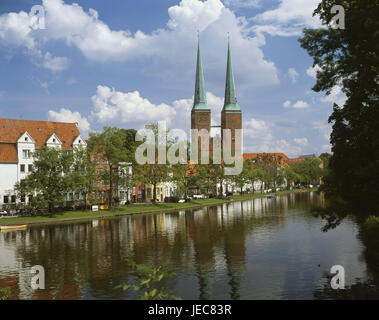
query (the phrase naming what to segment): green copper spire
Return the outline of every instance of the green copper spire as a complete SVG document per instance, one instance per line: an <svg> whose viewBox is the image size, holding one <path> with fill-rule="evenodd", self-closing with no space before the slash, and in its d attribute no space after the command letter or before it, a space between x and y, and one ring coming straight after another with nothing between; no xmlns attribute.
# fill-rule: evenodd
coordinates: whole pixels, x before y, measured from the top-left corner
<svg viewBox="0 0 379 320"><path fill-rule="evenodd" d="M205 87L204 84L204 79L202 63L200 49L200 43L198 42L197 64L196 75L195 91L194 98L194 102L193 109L198 110L209 110L209 108L207 104Z"/></svg>
<svg viewBox="0 0 379 320"><path fill-rule="evenodd" d="M223 110L228 111L239 111L241 110L237 102L235 88L234 77L232 67L232 65L230 47L229 40L228 43L228 48L227 67L226 76L225 97Z"/></svg>

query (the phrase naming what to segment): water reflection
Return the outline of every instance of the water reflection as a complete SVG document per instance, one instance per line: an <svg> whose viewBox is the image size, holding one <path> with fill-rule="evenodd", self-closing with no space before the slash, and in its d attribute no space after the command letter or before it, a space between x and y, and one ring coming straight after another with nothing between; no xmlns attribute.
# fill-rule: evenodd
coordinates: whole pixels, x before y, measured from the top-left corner
<svg viewBox="0 0 379 320"><path fill-rule="evenodd" d="M79 223L33 227L27 230L0 234L0 287L11 287L13 299L120 299L129 298L126 293L114 289L118 284L127 282L130 274L127 263L129 259L153 266L164 265L177 274L174 278L166 280L164 285L172 290L175 295L188 299L244 299L313 298L313 292L324 284L322 274L334 264L346 263L348 272L354 279L365 275L365 263L357 258L362 251L362 245L356 237L356 230L352 221L345 221L341 227L328 234L323 234L320 230L322 222L310 215L311 205L323 203L321 195L312 193L282 195L273 199L261 198L243 202L235 202L201 209L162 214L150 214ZM46 277L46 290L31 291L29 270L32 265L44 265Z"/></svg>

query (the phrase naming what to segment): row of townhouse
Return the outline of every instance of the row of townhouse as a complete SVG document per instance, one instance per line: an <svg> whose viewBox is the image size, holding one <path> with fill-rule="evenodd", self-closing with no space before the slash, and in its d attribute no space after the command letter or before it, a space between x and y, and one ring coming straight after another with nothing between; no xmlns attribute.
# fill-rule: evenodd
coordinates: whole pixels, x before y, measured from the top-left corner
<svg viewBox="0 0 379 320"><path fill-rule="evenodd" d="M32 154L39 148L44 146L72 150L79 146L86 147L87 143L83 138L80 133L77 123L73 123L42 121L8 119L0 118L0 211L15 209L17 204L21 202L27 204L30 198L18 199L14 188L15 184L23 179L32 171L34 160ZM153 186L149 185L142 185L135 187L114 187L112 191L112 198L116 199L120 204L124 204L129 201L142 202L147 202L153 200ZM171 196L175 187L172 182L165 182L158 185L156 189L158 201L163 202L165 198ZM100 204L104 204L108 203L109 191L109 186L105 185L99 178L98 185L98 191L96 195L96 202ZM94 163L97 171L106 170L108 165L105 160L100 157L91 157ZM70 192L67 195L67 201L72 201L80 199L81 195ZM131 177L132 175L132 169L131 164L125 163L122 170Z"/></svg>

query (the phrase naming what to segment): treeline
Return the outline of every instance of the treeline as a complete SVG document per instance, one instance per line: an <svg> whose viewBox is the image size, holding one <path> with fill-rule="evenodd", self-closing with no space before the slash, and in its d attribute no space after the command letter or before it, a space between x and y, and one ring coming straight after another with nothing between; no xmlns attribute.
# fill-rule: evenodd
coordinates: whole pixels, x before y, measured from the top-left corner
<svg viewBox="0 0 379 320"><path fill-rule="evenodd" d="M27 177L15 186L18 196L21 201L21 207L28 200L27 208L35 212L42 209L51 212L59 208L64 208L68 203L75 208L86 208L88 203L97 204L107 202L108 208L119 203L118 190L125 190L129 195L133 187L141 185L153 185L152 202L157 200L157 185L166 182L172 182L175 187L171 195L174 199L185 198L189 195L201 193L211 197L223 196L229 189L236 189L240 192L261 192L265 189L274 189L285 184L287 188L299 184L318 184L325 171L323 163L327 163L329 156L325 153L320 158L313 158L288 166L280 166L274 163L245 161L241 174L232 176L225 175L222 165L211 163L207 165L197 164L158 164L158 160L153 164L139 165L135 159L136 150L141 142L136 142L136 131L132 129L128 130L105 126L102 133L91 133L87 142L87 148L78 148L74 150L67 150L43 147L33 154L34 159L33 170ZM145 127L154 131L157 139L158 129L156 123ZM167 150L177 140L168 138ZM258 190L254 187L258 182L260 186ZM170 137L169 130L166 135ZM158 152L154 153L158 157Z"/></svg>

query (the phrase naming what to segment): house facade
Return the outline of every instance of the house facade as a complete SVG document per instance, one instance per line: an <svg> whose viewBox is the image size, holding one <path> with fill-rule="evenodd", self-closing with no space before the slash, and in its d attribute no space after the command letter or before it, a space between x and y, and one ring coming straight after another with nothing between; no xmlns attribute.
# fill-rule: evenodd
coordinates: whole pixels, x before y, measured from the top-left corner
<svg viewBox="0 0 379 320"><path fill-rule="evenodd" d="M81 135L77 123L70 123L28 120L6 119L0 118L0 210L11 210L15 208L17 203L21 201L27 203L30 199L17 199L14 188L15 184L25 178L32 171L34 159L32 155L35 150L44 146L62 149L73 150L77 147L86 147L86 143Z"/></svg>

